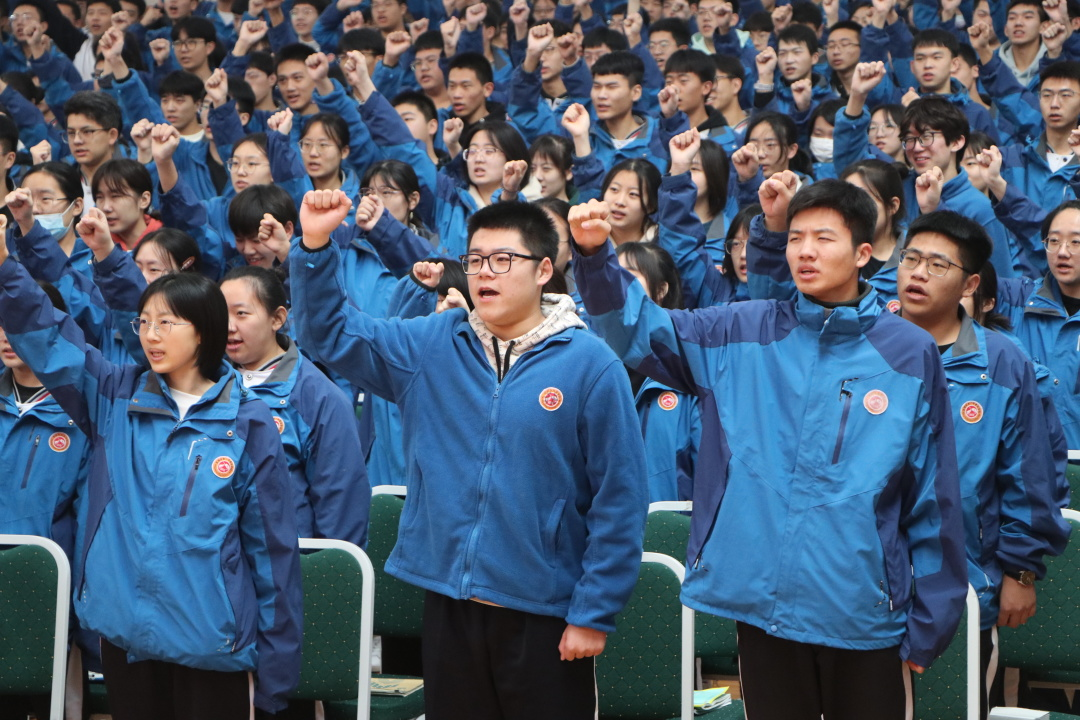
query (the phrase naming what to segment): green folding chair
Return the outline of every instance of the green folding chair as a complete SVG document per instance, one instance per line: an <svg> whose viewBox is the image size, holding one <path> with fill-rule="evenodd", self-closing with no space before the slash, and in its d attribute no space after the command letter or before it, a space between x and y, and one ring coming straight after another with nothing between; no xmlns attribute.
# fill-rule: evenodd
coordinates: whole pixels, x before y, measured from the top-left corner
<svg viewBox="0 0 1080 720"><path fill-rule="evenodd" d="M921 675L912 673L914 701L914 716L916 720L941 720L945 718L979 720L980 662L980 617L978 599L973 588L969 584L965 605L965 610L956 634L945 652Z"/></svg>
<svg viewBox="0 0 1080 720"><path fill-rule="evenodd" d="M71 577L68 559L58 544L46 538L26 535L0 534L0 547L9 546L0 551L0 636L0 694L51 694L51 720L62 720L64 713L64 696L66 679L68 622L71 599Z"/></svg>
<svg viewBox="0 0 1080 720"><path fill-rule="evenodd" d="M1071 491L1069 507L1073 509L1080 509L1080 464L1075 464L1071 462L1067 465L1066 472L1066 477ZM1070 451L1070 461L1074 452L1077 454L1076 462L1080 462L1080 451Z"/></svg>
<svg viewBox="0 0 1080 720"><path fill-rule="evenodd" d="M301 538L298 545L302 551L318 551L300 555L304 603L304 629L300 683L290 698L300 700L346 701L359 699L352 717L358 720L369 720L370 668L373 627L375 571L364 550L351 543L339 540Z"/></svg>

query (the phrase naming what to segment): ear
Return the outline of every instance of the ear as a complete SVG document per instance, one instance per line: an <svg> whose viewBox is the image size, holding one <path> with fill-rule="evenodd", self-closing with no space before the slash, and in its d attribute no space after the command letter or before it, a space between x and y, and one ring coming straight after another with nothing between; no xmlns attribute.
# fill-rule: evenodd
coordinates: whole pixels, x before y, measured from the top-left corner
<svg viewBox="0 0 1080 720"><path fill-rule="evenodd" d="M996 298L990 297L983 300L983 307L982 309L983 313L988 313L993 310L996 306Z"/></svg>
<svg viewBox="0 0 1080 720"><path fill-rule="evenodd" d="M11 169L15 163L16 157L16 152L11 152L4 156L3 161L3 169L5 173Z"/></svg>
<svg viewBox="0 0 1080 720"><path fill-rule="evenodd" d="M743 86L743 80L738 78L733 78L728 82L731 82L734 89L734 93L736 96L740 93Z"/></svg>
<svg viewBox="0 0 1080 720"><path fill-rule="evenodd" d="M116 128L113 128L108 131L107 135L109 140L109 145L115 146L118 140L119 132Z"/></svg>
<svg viewBox="0 0 1080 720"><path fill-rule="evenodd" d="M483 87L485 99L486 98L490 97L494 90L494 83L485 83Z"/></svg>
<svg viewBox="0 0 1080 720"><path fill-rule="evenodd" d="M954 74L958 72L960 67L960 59L958 56L954 56L950 62L950 75Z"/></svg>
<svg viewBox="0 0 1080 720"><path fill-rule="evenodd" d="M707 98L711 94L714 85L714 81L708 81L703 83L702 84L702 97Z"/></svg>
<svg viewBox="0 0 1080 720"><path fill-rule="evenodd" d="M271 321L271 325L274 331L277 332L283 327L288 317L288 311L284 306L280 306L274 310L270 317Z"/></svg>
<svg viewBox="0 0 1080 720"><path fill-rule="evenodd" d="M642 87L640 84L634 86L631 89L631 97L632 101L636 103L640 99L642 95Z"/></svg>
<svg viewBox="0 0 1080 720"><path fill-rule="evenodd" d="M900 197L892 197L889 203L888 208L890 215L894 215L898 212L900 205Z"/></svg>
<svg viewBox="0 0 1080 720"><path fill-rule="evenodd" d="M285 223L284 222L283 227L286 233L291 238L294 234L295 227L293 222L289 221Z"/></svg>
<svg viewBox="0 0 1080 720"><path fill-rule="evenodd" d="M539 264L538 268L537 283L537 287L541 288L553 277L554 269L551 259L545 257Z"/></svg>
<svg viewBox="0 0 1080 720"><path fill-rule="evenodd" d="M981 281L981 276L976 273L972 273L965 281L962 297L971 297L975 292Z"/></svg>
<svg viewBox="0 0 1080 720"><path fill-rule="evenodd" d="M152 194L148 191L144 191L138 199L137 203L140 209L145 212L150 207L152 199Z"/></svg>
<svg viewBox="0 0 1080 720"><path fill-rule="evenodd" d="M864 267L868 263L872 256L872 245L869 243L861 243L855 250L856 267L860 268Z"/></svg>
<svg viewBox="0 0 1080 720"><path fill-rule="evenodd" d="M239 118L242 126L246 126L250 122L251 116L249 113L238 113Z"/></svg>
<svg viewBox="0 0 1080 720"><path fill-rule="evenodd" d="M797 154L799 147L797 143L790 145L787 154L787 159L789 160L793 158Z"/></svg>
<svg viewBox="0 0 1080 720"><path fill-rule="evenodd" d="M342 159L348 158L351 148L347 145L343 147L341 151L341 155Z"/></svg>
<svg viewBox="0 0 1080 720"><path fill-rule="evenodd" d="M962 136L954 142L949 144L948 148L950 152L958 152L966 146L967 137Z"/></svg>
<svg viewBox="0 0 1080 720"><path fill-rule="evenodd" d="M74 199L73 202L73 207L74 217L82 214L84 207L84 200L81 196Z"/></svg>
<svg viewBox="0 0 1080 720"><path fill-rule="evenodd" d="M568 184L569 183L573 180L574 174L572 169L568 169L565 173L565 180Z"/></svg>
<svg viewBox="0 0 1080 720"><path fill-rule="evenodd" d="M734 28L738 26L740 19L738 13L732 13L731 23L730 27Z"/></svg>
<svg viewBox="0 0 1080 720"><path fill-rule="evenodd" d="M216 42L205 42L205 46L207 50L207 54L209 55L213 53L216 47Z"/></svg>
<svg viewBox="0 0 1080 720"><path fill-rule="evenodd" d="M656 302L659 303L665 299L668 292L669 287L668 283L664 282L658 289L657 294L657 298Z"/></svg>
<svg viewBox="0 0 1080 720"><path fill-rule="evenodd" d="M412 192L408 197L408 206L410 211L414 210L417 206L419 202L420 198L420 192Z"/></svg>
<svg viewBox="0 0 1080 720"><path fill-rule="evenodd" d="M811 57L812 61L812 66L816 66L818 64L820 57L820 51L813 53Z"/></svg>
<svg viewBox="0 0 1080 720"><path fill-rule="evenodd" d="M433 119L427 122L427 129L429 137L435 136L438 131L439 125L437 119Z"/></svg>

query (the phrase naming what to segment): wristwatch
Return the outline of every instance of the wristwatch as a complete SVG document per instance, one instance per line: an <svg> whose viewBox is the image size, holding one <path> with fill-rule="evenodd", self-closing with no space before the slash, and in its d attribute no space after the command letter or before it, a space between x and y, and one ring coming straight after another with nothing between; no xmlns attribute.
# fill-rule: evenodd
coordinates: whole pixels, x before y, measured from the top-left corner
<svg viewBox="0 0 1080 720"><path fill-rule="evenodd" d="M1027 587L1033 587L1036 580L1036 576L1034 572L1029 570L1012 571L1006 570L1003 574L1015 580L1021 585Z"/></svg>

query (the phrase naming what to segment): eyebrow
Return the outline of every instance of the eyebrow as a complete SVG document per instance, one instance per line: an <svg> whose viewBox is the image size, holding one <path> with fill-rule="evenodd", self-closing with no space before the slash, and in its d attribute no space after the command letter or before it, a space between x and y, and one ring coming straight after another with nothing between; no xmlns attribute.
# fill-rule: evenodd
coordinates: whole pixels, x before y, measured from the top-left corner
<svg viewBox="0 0 1080 720"><path fill-rule="evenodd" d="M944 260L955 264L959 264L949 256L942 253L932 253L924 251L912 246L909 244L906 249L917 253L923 257L929 257Z"/></svg>

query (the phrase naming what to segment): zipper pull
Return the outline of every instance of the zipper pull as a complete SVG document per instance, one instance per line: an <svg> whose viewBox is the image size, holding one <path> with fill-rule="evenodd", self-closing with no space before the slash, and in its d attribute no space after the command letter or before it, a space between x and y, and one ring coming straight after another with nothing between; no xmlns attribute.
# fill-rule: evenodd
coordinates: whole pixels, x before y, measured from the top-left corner
<svg viewBox="0 0 1080 720"><path fill-rule="evenodd" d="M838 399L842 400L846 396L850 398L852 394L851 390L847 389L846 385L851 382L854 382L858 380L857 376L856 378L852 378L843 380L840 386L840 394Z"/></svg>

